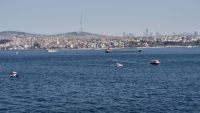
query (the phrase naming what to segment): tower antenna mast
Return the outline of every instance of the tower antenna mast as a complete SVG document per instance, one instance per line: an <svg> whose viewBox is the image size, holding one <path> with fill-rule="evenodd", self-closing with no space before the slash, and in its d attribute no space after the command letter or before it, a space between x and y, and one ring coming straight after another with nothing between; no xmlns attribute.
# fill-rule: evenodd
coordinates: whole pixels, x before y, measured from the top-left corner
<svg viewBox="0 0 200 113"><path fill-rule="evenodd" d="M83 19L83 16L81 14L80 26L80 31L83 32L83 21L82 23Z"/></svg>

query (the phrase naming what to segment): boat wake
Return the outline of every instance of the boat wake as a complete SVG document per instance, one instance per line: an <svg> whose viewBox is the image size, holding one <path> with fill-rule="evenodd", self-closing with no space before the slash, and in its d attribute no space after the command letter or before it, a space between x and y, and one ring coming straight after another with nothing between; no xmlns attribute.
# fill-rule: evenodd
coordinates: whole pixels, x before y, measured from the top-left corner
<svg viewBox="0 0 200 113"><path fill-rule="evenodd" d="M8 76L9 78L9 75L3 74L4 75L0 75L1 77Z"/></svg>

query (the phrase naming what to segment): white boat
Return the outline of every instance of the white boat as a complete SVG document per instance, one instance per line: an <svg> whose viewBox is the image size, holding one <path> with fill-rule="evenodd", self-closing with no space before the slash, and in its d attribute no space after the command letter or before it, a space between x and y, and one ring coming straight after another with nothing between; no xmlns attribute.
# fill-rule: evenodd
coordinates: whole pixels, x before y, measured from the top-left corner
<svg viewBox="0 0 200 113"><path fill-rule="evenodd" d="M159 65L160 63L160 61L158 60L152 60L150 63L150 64L155 65Z"/></svg>
<svg viewBox="0 0 200 113"><path fill-rule="evenodd" d="M116 66L119 67L123 67L123 65L119 63L116 63Z"/></svg>
<svg viewBox="0 0 200 113"><path fill-rule="evenodd" d="M52 52L50 53L54 52L58 52L58 50L50 49L45 50L48 52Z"/></svg>
<svg viewBox="0 0 200 113"><path fill-rule="evenodd" d="M10 71L10 77L17 77L17 72L16 71L12 71L11 73Z"/></svg>

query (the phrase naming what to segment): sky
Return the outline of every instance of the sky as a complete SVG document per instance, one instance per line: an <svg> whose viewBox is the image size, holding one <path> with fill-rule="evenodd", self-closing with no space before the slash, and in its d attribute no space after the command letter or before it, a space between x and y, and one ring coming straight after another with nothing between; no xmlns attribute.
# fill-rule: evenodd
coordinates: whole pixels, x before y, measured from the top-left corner
<svg viewBox="0 0 200 113"><path fill-rule="evenodd" d="M82 22L82 27L83 31L92 33L108 35L121 36L123 32L128 33L132 33L135 35L143 35L147 27L154 35L157 32L164 34L180 33L185 32L189 32L193 33L195 31L200 32L200 0L0 0L0 31L20 31L32 33L47 34L67 33L68 32L80 31L81 26L79 22Z"/></svg>

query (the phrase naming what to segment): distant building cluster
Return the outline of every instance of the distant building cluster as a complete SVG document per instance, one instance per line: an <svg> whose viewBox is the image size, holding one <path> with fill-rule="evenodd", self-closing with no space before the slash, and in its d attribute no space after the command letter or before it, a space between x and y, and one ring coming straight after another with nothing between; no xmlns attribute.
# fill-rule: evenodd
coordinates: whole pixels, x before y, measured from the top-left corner
<svg viewBox="0 0 200 113"><path fill-rule="evenodd" d="M77 49L84 48L93 49L108 48L108 47L113 48L117 48L138 47L159 47L180 46L199 46L200 44L200 37L197 32L193 35L162 35L150 36L148 32L148 29L146 29L145 36L135 36L131 34L127 35L124 32L124 36L108 36L92 34L84 32L74 32L69 34L49 35L41 35L31 34L20 32L8 32L0 33L0 49L3 50L18 50L37 49Z"/></svg>

